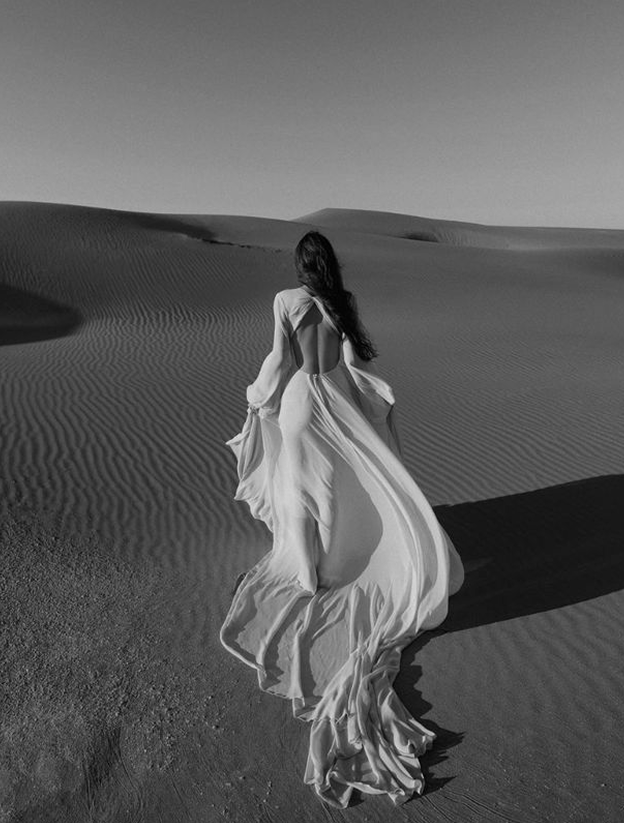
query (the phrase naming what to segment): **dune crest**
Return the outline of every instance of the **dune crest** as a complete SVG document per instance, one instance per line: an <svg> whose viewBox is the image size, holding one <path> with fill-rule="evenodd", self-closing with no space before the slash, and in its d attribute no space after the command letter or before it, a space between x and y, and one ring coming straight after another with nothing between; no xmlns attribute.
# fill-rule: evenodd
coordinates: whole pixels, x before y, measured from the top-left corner
<svg viewBox="0 0 624 823"><path fill-rule="evenodd" d="M484 248L516 250L578 248L610 248L624 250L624 231L591 229L516 227L493 226L464 222L425 218L396 213L363 210L327 208L296 219L296 221L328 229L345 229L371 234L376 234L425 242L434 242L463 247L468 246Z"/></svg>

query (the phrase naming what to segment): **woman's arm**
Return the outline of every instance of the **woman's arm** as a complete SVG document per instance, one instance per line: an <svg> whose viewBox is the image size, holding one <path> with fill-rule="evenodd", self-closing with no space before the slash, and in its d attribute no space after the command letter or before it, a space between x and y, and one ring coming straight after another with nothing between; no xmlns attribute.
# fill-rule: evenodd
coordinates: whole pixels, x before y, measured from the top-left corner
<svg viewBox="0 0 624 823"><path fill-rule="evenodd" d="M274 299L273 307L274 319L274 332L272 349L263 362L256 380L247 389L247 399L251 410L258 411L261 416L266 416L278 413L282 393L286 383L292 371L293 361L290 342L290 324L281 293L277 293Z"/></svg>

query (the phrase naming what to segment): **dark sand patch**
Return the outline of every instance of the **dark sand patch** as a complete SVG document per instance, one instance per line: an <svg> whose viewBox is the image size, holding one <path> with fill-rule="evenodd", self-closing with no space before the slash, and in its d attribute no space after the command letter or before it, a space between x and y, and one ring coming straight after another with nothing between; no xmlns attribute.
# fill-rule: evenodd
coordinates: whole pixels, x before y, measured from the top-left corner
<svg viewBox="0 0 624 823"><path fill-rule="evenodd" d="M180 743L189 735L212 725L217 707L209 683L212 660L189 654L174 627L183 618L191 583L149 564L129 564L110 554L96 541L61 541L39 523L24 519L5 521L1 531L0 625L2 629L3 678L0 705L2 721L0 812L3 820L122 820L122 810L140 812L146 805L146 785L172 766Z"/></svg>
<svg viewBox="0 0 624 823"><path fill-rule="evenodd" d="M0 345L4 345L49 339L69 334L80 324L80 314L76 309L59 304L27 291L0 283Z"/></svg>

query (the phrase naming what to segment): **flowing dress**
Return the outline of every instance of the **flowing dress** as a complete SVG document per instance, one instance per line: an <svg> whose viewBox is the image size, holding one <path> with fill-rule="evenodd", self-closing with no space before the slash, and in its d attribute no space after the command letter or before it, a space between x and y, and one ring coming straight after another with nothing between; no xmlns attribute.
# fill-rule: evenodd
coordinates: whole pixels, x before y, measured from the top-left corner
<svg viewBox="0 0 624 823"><path fill-rule="evenodd" d="M248 412L242 431L227 443L236 454L239 482L236 495L273 532L273 548L245 575L235 593L220 635L224 647L256 670L261 689L291 700L294 717L311 722L309 753L304 778L329 805L346 808L354 788L367 793L387 793L396 804L424 790L419 759L436 737L410 715L392 688L403 648L421 632L438 626L447 615L448 599L463 583L463 567L455 549L414 480L403 465L393 415L394 393L371 364L358 358L349 339L342 334L340 362L332 370L312 375L297 368L292 337L310 309L316 306L326 322L335 327L321 300L302 287L279 292L274 299L275 332L272 351L265 359L255 382L247 388Z"/></svg>

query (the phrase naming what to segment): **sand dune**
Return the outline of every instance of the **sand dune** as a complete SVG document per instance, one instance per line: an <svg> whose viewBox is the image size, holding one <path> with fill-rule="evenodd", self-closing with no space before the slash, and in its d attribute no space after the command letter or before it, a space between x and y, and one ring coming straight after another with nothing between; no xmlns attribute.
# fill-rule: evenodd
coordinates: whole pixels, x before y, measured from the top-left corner
<svg viewBox="0 0 624 823"><path fill-rule="evenodd" d="M462 246L472 246L482 248L521 249L597 248L624 249L624 231L610 230L529 227L513 227L493 226L455 221L431 219L402 214L350 209L324 209L297 219L297 221L328 229L345 229L371 234L377 234L426 242L434 242Z"/></svg>
<svg viewBox="0 0 624 823"><path fill-rule="evenodd" d="M269 535L232 498L235 485L233 458L223 442L238 431L246 411L244 392L270 345L272 294L294 283L292 248L309 225L325 230L339 252L347 285L357 293L364 320L382 352L378 366L394 385L406 463L468 563L470 574L442 632L425 636L406 652L396 687L408 707L441 735L428 761L429 793L392 813L398 820L553 821L617 820L624 801L624 746L618 736L622 590L624 424L621 370L624 232L498 228L352 210L325 210L293 222L229 216L151 215L51 204L1 203L0 269L3 447L0 456L3 570L1 597L4 658L9 667L2 694L3 742L0 751L0 810L5 820L259 820L386 820L391 808L383 798L371 798L344 813L324 810L302 781L308 730L291 718L289 706L257 691L254 675L222 651L217 636L235 579L270 547Z"/></svg>

